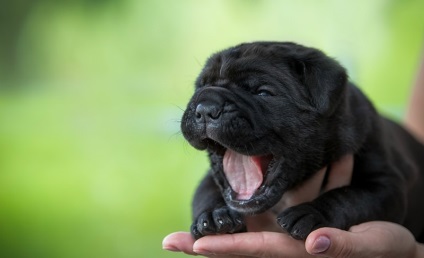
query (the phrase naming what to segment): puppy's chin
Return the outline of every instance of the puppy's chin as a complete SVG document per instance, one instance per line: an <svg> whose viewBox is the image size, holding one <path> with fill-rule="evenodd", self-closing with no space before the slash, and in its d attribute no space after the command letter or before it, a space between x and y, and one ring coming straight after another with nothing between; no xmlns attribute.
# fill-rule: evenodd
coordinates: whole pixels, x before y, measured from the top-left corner
<svg viewBox="0 0 424 258"><path fill-rule="evenodd" d="M276 169L274 168L276 162L274 156L269 154L256 156L249 156L241 154L227 148L222 158L223 170L225 177L222 194L228 206L237 211L244 214L257 214L265 211L275 205L281 197L282 193L281 189L277 189L280 184L278 184Z"/></svg>
<svg viewBox="0 0 424 258"><path fill-rule="evenodd" d="M237 194L230 188L226 188L223 195L224 199L226 203L230 208L235 210L243 214L249 215L253 215L261 213L266 211L278 203L282 196L282 192L278 190L276 186L261 186L257 193L256 193L249 199L245 200L241 200L237 199Z"/></svg>

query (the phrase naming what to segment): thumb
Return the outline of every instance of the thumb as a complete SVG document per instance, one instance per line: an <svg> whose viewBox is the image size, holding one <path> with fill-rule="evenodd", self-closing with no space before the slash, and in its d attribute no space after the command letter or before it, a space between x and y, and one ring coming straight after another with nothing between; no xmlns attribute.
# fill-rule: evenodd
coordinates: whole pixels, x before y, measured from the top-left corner
<svg viewBox="0 0 424 258"><path fill-rule="evenodd" d="M352 232L341 230L334 228L321 228L314 231L306 238L305 247L308 253L319 256L336 258L339 257L351 258L360 257L369 257L366 250L360 247L364 246L362 238Z"/></svg>

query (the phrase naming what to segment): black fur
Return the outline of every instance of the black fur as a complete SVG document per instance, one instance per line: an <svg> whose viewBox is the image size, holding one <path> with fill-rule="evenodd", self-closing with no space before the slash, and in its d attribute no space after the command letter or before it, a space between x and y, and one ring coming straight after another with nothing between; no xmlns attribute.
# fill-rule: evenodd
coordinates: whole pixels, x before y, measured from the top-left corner
<svg viewBox="0 0 424 258"><path fill-rule="evenodd" d="M294 238L305 239L312 230L326 226L347 229L353 225L372 220L384 220L399 223L407 227L420 242L424 241L424 203L421 198L424 194L424 147L400 126L378 115L370 102L348 79L344 68L318 50L292 43L256 42L236 46L213 55L207 62L196 82L196 89L183 116L181 127L183 134L190 144L201 150L207 150L211 164L211 168L196 191L193 202L193 215L192 234L196 238L211 234L240 232L245 230L243 215L260 213L274 206L286 191L296 186L321 168L349 153L354 153L354 169L352 181L349 186L332 190L321 195L312 202L304 203L279 212L276 220ZM249 200L237 200L223 172L223 156L227 148L245 155L258 155L269 156L271 160L266 170L263 183Z"/></svg>

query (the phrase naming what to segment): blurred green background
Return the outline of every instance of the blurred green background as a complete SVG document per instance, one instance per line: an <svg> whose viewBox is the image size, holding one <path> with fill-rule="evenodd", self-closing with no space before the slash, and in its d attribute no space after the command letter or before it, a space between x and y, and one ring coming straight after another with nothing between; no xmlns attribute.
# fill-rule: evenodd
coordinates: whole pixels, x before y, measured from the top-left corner
<svg viewBox="0 0 424 258"><path fill-rule="evenodd" d="M222 0L218 1L108 0L2 0L0 7L0 257L80 258L179 257L184 255L160 250L162 238L169 232L189 229L191 195L208 166L204 153L193 150L184 140L179 129L179 121L192 90L194 80L206 58L213 52L244 41L265 40L294 41L321 49L338 60L348 68L351 79L358 83L383 113L398 119L402 118L419 59L424 35L424 0L331 1L327 0L272 1Z"/></svg>

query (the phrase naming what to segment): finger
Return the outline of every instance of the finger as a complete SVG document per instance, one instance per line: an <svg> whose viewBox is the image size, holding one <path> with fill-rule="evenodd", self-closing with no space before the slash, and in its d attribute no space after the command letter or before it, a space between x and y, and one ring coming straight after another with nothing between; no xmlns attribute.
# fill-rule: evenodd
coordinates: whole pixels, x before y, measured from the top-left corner
<svg viewBox="0 0 424 258"><path fill-rule="evenodd" d="M162 245L163 249L171 251L179 252L183 252L187 254L196 255L196 254L193 250L194 239L192 237L190 233L186 232L176 232L166 236L163 240Z"/></svg>
<svg viewBox="0 0 424 258"><path fill-rule="evenodd" d="M368 253L370 250L366 248L367 244L365 239L359 235L354 233L333 228L321 228L311 233L306 240L305 245L307 251L311 254L320 256L331 257L335 258L338 257L352 258L359 257L373 257L371 253Z"/></svg>
<svg viewBox="0 0 424 258"><path fill-rule="evenodd" d="M281 202L285 204L280 204L282 209L297 205L302 203L311 201L317 197L318 197L321 189L322 184L327 168L328 167L324 167L321 169L310 178L299 186L286 192L283 196Z"/></svg>
<svg viewBox="0 0 424 258"><path fill-rule="evenodd" d="M324 188L323 191L325 192L335 188L340 188L338 187L346 186L350 184L352 175L353 167L353 163L354 159L352 154L347 154L338 160L332 163L331 166L330 170L328 173L327 183Z"/></svg>
<svg viewBox="0 0 424 258"><path fill-rule="evenodd" d="M303 241L296 240L285 234L270 232L248 232L246 233L232 234L213 236L206 236L196 241L193 246L194 252L204 255L208 255L212 254L219 255L225 254L252 257L288 257L286 258L295 257L297 258L302 257L312 257L306 252Z"/></svg>
<svg viewBox="0 0 424 258"><path fill-rule="evenodd" d="M411 232L399 225L394 223L377 221L363 223L352 227L347 231L332 228L321 228L311 233L308 237L305 243L305 247L309 253L329 257L346 257L350 258L361 257L383 257L387 258L408 257L413 257L414 252L416 252L416 244L415 239Z"/></svg>

